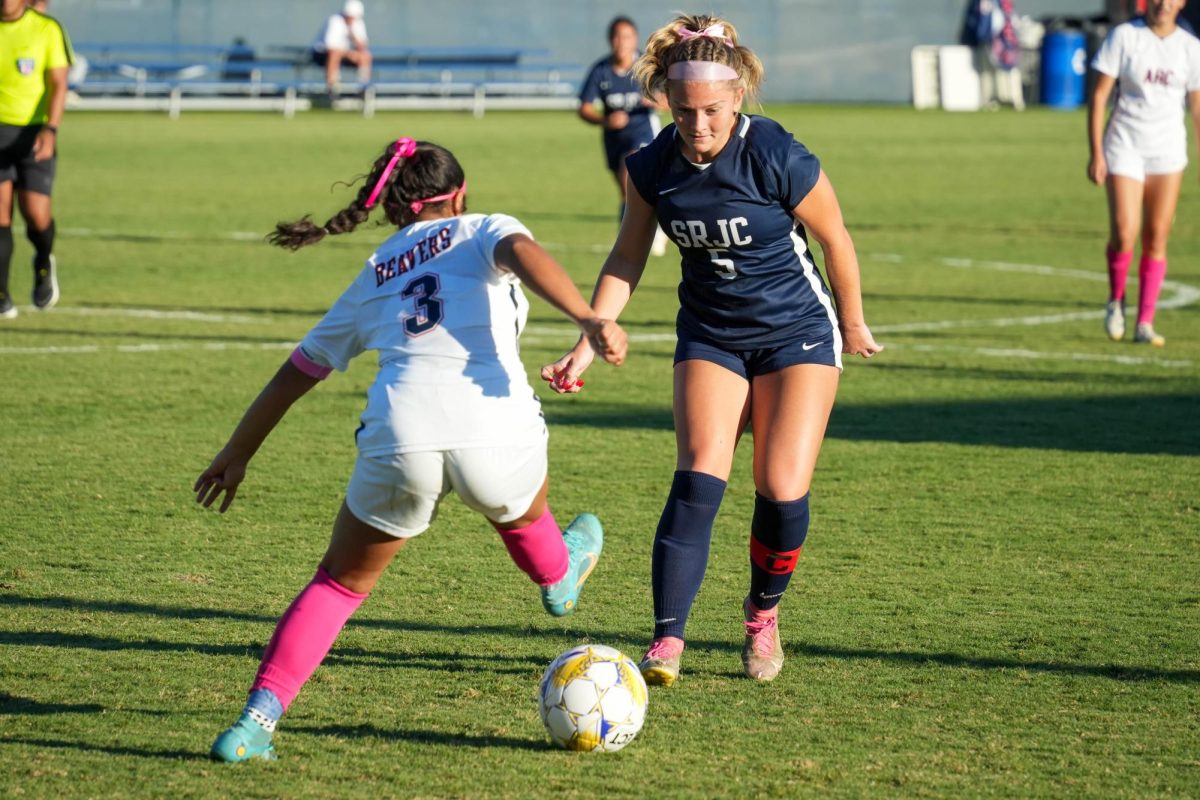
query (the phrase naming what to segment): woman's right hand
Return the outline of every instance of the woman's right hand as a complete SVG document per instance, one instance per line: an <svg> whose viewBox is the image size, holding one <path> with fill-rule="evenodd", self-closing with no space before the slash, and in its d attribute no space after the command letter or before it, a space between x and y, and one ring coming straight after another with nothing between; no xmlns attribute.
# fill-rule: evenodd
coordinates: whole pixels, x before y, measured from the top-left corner
<svg viewBox="0 0 1200 800"><path fill-rule="evenodd" d="M552 390L559 394L580 392L584 384L580 377L594 359L594 352L584 335L574 348L552 364L544 366L541 370L541 378L549 383Z"/></svg>
<svg viewBox="0 0 1200 800"><path fill-rule="evenodd" d="M606 116L604 127L608 130L622 130L628 126L629 122L629 116L627 112L618 110L612 112Z"/></svg>
<svg viewBox="0 0 1200 800"><path fill-rule="evenodd" d="M1087 171L1089 180L1097 185L1102 185L1105 183L1108 173L1106 161L1102 154L1097 154L1092 156L1089 160Z"/></svg>

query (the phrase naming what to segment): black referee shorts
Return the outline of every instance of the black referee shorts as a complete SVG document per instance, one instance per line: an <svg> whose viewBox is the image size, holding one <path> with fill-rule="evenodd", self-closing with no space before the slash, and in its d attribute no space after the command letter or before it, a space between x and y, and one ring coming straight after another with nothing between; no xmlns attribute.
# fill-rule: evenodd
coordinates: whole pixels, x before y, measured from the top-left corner
<svg viewBox="0 0 1200 800"><path fill-rule="evenodd" d="M33 147L37 136L43 125L17 126L0 124L0 183L14 181L17 191L30 191L50 196L56 171L57 152L50 158L43 161L36 161L33 154Z"/></svg>

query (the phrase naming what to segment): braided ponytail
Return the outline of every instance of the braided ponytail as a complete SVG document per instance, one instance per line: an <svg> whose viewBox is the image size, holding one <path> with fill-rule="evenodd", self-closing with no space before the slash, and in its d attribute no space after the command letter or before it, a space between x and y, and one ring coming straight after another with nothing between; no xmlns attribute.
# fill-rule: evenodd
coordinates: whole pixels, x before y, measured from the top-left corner
<svg viewBox="0 0 1200 800"><path fill-rule="evenodd" d="M322 240L327 236L350 233L367 220L373 208L381 206L388 222L400 228L412 223L416 215L409 206L412 202L444 193L463 185L465 174L453 154L441 146L428 142L416 142L415 152L398 160L388 175L384 174L400 146L400 142L393 142L379 155L353 201L335 214L322 226L318 226L308 214L293 222L279 222L267 238L271 244L294 251ZM367 203L377 186L381 189L376 204L368 207Z"/></svg>

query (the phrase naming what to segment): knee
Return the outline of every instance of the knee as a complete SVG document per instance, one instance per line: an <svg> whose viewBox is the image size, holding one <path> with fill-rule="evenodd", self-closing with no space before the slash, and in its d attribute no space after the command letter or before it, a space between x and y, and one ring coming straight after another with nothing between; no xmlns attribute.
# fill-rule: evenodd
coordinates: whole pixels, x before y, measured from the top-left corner
<svg viewBox="0 0 1200 800"><path fill-rule="evenodd" d="M1171 225L1170 221L1157 225L1148 225L1143 229L1142 244L1143 253L1152 257L1163 257L1166 251Z"/></svg>

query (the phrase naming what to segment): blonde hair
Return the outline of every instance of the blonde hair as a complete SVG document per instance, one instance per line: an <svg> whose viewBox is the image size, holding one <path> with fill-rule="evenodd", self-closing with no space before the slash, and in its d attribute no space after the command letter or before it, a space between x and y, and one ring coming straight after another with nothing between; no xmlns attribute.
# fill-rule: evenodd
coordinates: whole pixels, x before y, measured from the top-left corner
<svg viewBox="0 0 1200 800"><path fill-rule="evenodd" d="M726 65L738 74L737 86L745 90L748 101L756 96L764 77L763 63L749 48L739 45L736 29L727 20L711 15L687 15L681 14L670 23L651 34L646 43L643 54L634 65L634 74L644 94L649 97L666 92L668 67L673 63L685 61L706 61ZM680 29L699 33L714 25L723 26L726 40L709 36L682 38Z"/></svg>

